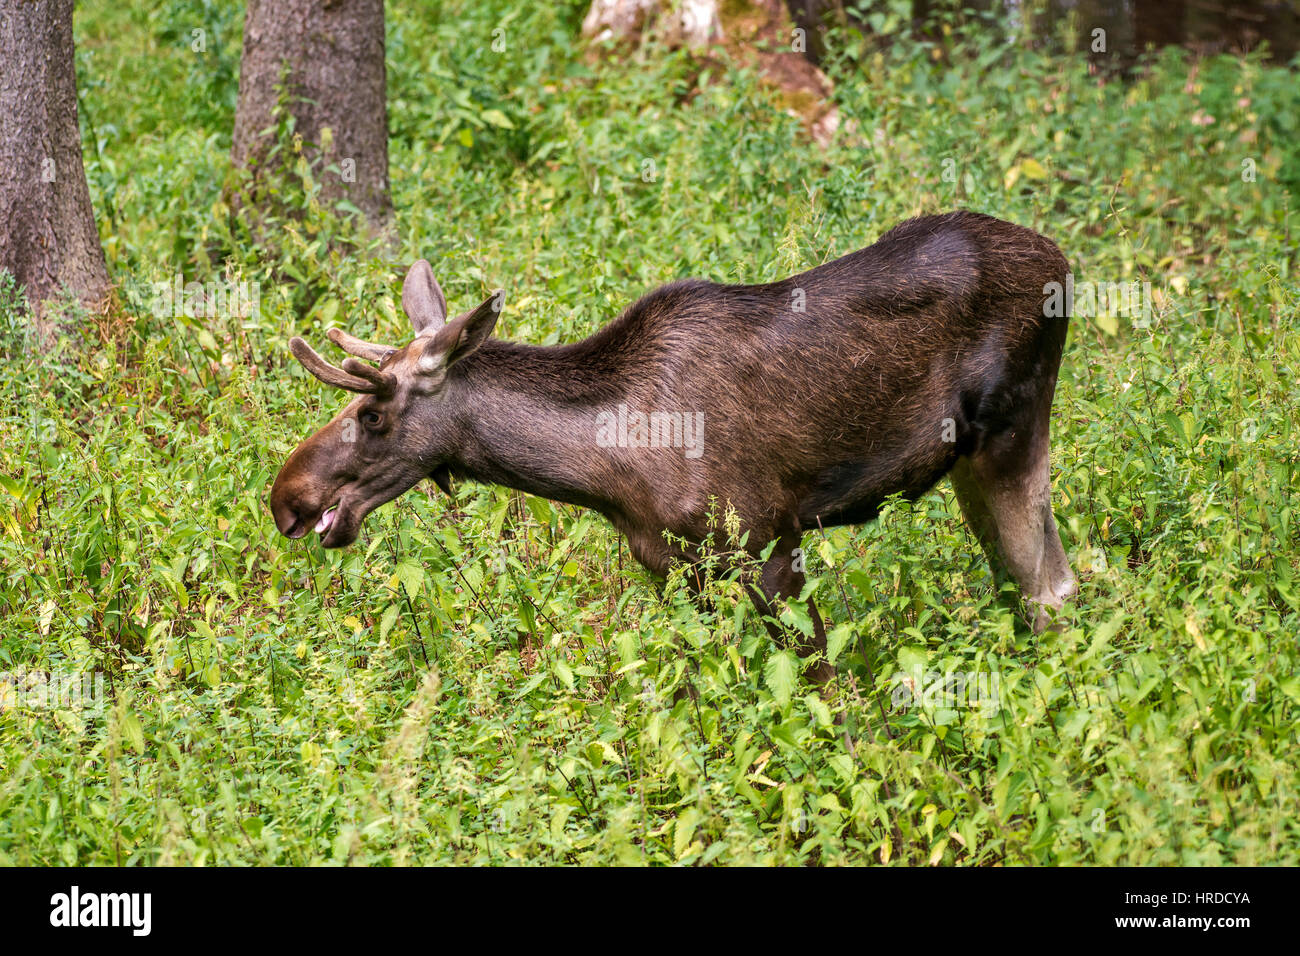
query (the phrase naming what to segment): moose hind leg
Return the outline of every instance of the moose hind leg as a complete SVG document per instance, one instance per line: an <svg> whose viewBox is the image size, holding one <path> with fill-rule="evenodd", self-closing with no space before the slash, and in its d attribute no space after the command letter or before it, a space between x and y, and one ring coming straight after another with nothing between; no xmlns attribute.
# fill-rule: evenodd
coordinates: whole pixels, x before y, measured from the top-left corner
<svg viewBox="0 0 1300 956"><path fill-rule="evenodd" d="M1001 557L995 520L968 458L960 457L948 475L965 520L985 554L994 575L995 587L1000 589L1003 583L1013 577Z"/></svg>
<svg viewBox="0 0 1300 956"><path fill-rule="evenodd" d="M994 437L970 458L968 469L954 479L963 510L985 549L994 551L1000 563L1017 582L1026 601L1034 608L1034 629L1041 632L1051 621L1051 612L1059 610L1076 590L1076 583L1065 554L1051 506L1048 432L1045 419L1040 427L1006 432Z"/></svg>
<svg viewBox="0 0 1300 956"><path fill-rule="evenodd" d="M805 584L805 574L794 569L793 550L799 546L799 535L781 537L761 572L759 586L748 585L750 596L760 614L767 618L774 618L777 612L772 603L779 598L789 601L797 599ZM796 652L802 659L819 653L822 658L805 673L817 685L826 685L836 673L826 657L827 644L824 623L812 599L806 603L814 631L813 639L793 642ZM788 637L777 626L764 621L774 640L790 643Z"/></svg>

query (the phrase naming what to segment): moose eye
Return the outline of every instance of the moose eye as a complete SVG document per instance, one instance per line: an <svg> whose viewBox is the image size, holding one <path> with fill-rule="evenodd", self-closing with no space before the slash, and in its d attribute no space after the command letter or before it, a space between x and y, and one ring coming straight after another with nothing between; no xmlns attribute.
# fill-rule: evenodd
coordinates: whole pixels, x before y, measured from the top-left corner
<svg viewBox="0 0 1300 956"><path fill-rule="evenodd" d="M360 419L363 425L368 429L374 430L379 428L383 422L383 415L379 412L372 410L367 410L360 415Z"/></svg>

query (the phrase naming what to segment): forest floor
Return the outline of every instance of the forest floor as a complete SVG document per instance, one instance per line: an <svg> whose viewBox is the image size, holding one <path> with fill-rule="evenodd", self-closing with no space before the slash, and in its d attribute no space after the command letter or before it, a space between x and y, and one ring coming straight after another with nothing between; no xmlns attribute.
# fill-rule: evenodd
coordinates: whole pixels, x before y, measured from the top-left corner
<svg viewBox="0 0 1300 956"><path fill-rule="evenodd" d="M77 317L86 334L37 352L11 285L0 280L0 451L0 863L550 863L1297 864L1300 584L1298 226L1292 195L1300 181L1300 84L1256 59L1195 60L1169 50L1125 82L1089 75L1086 62L977 39L941 51L900 38L885 51L841 43L828 67L840 129L822 149L750 65L722 50L707 62L656 48L605 60L578 43L581 4L419 3L390 7L387 50L396 241L386 249L355 242L346 216L312 201L318 169L284 183L285 215L260 242L225 204L243 5L232 0L168 0L149 9L97 0L78 5L76 33L87 173L117 298L107 315ZM874 524L805 537L813 593L830 622L837 684L823 701L727 580L702 612L673 584L662 595L599 516L491 486L409 495L371 515L359 543L341 552L278 536L265 502L279 464L341 401L289 358L291 334L322 345L328 325L398 344L410 334L396 302L404 265L427 256L457 311L501 285L510 295L496 334L542 345L586 336L656 284L684 276L747 282L773 281L866 245L905 217L972 208L1043 231L1067 252L1079 289L1138 282L1129 309L1077 302L1054 411L1054 506L1082 590L1052 630L1035 637L1009 595L999 595L945 481L916 503L892 502ZM178 280L220 292L247 282L250 308L186 316L158 295Z"/></svg>

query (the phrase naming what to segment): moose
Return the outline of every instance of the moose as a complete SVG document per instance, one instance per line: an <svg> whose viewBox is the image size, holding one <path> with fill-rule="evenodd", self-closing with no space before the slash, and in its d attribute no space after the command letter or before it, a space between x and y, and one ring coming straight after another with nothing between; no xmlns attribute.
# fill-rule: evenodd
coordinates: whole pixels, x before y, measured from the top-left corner
<svg viewBox="0 0 1300 956"><path fill-rule="evenodd" d="M945 475L999 582L1014 578L1041 631L1076 589L1051 508L1048 426L1069 318L1044 308L1048 287L1064 284L1069 265L1057 245L1037 232L981 214L960 211L905 220L868 247L778 282L733 286L694 279L671 282L643 296L613 321L580 342L538 348L491 338L503 303L500 291L450 321L446 299L426 259L413 263L400 296L416 337L401 348L367 343L333 327L326 335L351 356L334 367L296 336L290 351L313 376L357 396L293 452L274 481L268 504L280 533L295 539L314 529L327 549L351 544L367 514L428 477L450 495L452 478L493 483L600 512L621 532L639 563L661 578L678 562L696 562L718 505L733 509L750 556L767 558L745 584L772 632L775 602L799 599L805 581L799 549L804 531L869 521L892 494L917 499ZM824 623L809 599L814 636L795 643L813 681L829 680ZM680 413L700 425L692 449L674 441ZM630 440L609 425L635 420Z"/></svg>

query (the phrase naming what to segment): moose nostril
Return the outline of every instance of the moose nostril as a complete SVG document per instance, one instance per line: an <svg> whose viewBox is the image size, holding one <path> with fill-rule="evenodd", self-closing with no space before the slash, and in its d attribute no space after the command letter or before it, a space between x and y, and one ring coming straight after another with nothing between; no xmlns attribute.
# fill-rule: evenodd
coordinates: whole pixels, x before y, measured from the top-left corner
<svg viewBox="0 0 1300 956"><path fill-rule="evenodd" d="M277 528L282 535L291 538L300 538L305 534L307 529L300 516L294 509L287 505L272 502L272 512Z"/></svg>

